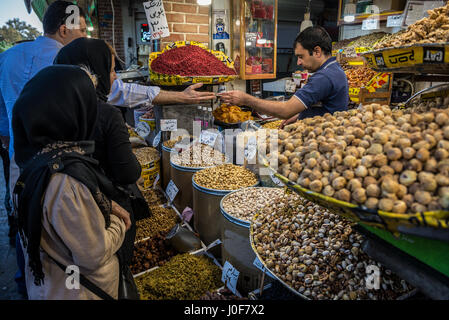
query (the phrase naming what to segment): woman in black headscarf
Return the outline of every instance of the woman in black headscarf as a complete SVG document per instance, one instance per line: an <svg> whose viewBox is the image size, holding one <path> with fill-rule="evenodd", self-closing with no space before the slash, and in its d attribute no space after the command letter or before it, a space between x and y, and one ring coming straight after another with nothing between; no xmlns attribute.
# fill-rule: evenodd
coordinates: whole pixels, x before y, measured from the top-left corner
<svg viewBox="0 0 449 320"><path fill-rule="evenodd" d="M22 171L15 189L20 234L25 253L27 291L30 299L98 299L99 297L81 285L78 290L71 290L66 285L67 275L56 263L66 266L76 265L80 273L113 298L118 298L119 274L119 264L116 252L121 246L125 236L126 229L130 227L129 215L125 212L118 214L111 210L111 201L116 195L117 190L105 175L92 155L95 145L93 138L97 124L98 110L94 85L88 74L77 66L51 66L42 70L26 84L13 108L13 130L15 138L14 146L17 158L20 162Z"/></svg>
<svg viewBox="0 0 449 320"><path fill-rule="evenodd" d="M113 50L105 41L97 39L80 38L75 40L60 50L54 62L56 64L61 64L83 66L92 72L96 78L96 90L99 103L99 120L95 136L95 148L94 157L99 161L107 176L113 181L114 185L124 191L121 198L113 199L131 214L132 227L128 232L122 248L119 253L122 264L131 265L136 231L135 221L149 216L150 212L141 192L135 183L140 177L141 169L140 165L132 151L128 131L120 111L114 106L107 104L107 98L112 84L116 78L115 69L115 62Z"/></svg>

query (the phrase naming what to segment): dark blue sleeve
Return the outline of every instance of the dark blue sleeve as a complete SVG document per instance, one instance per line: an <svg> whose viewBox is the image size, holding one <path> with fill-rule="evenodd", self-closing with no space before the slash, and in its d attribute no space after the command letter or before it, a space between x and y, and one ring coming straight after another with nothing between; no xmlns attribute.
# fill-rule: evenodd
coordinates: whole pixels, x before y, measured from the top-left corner
<svg viewBox="0 0 449 320"><path fill-rule="evenodd" d="M332 89L332 84L329 78L322 74L318 73L309 78L308 83L302 88L298 90L294 95L301 100L307 108L308 108L324 99L328 96Z"/></svg>

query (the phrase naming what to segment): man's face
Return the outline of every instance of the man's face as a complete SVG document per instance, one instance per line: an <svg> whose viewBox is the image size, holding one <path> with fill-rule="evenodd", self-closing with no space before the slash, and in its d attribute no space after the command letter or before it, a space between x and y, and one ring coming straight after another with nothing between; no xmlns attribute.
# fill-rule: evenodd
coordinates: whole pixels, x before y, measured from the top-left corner
<svg viewBox="0 0 449 320"><path fill-rule="evenodd" d="M316 57L315 59L314 54L310 55L309 51L305 49L304 48L300 43L296 43L295 52L294 50L295 55L297 58L297 65L299 66L303 66L306 70L310 72L314 72L317 68L316 66L317 64Z"/></svg>
<svg viewBox="0 0 449 320"><path fill-rule="evenodd" d="M64 36L63 37L64 45L66 45L70 43L70 42L79 38L86 37L87 35L87 29L86 22L84 17L80 17L80 23L79 28L70 29L65 26L66 25L62 26L64 28L63 31Z"/></svg>

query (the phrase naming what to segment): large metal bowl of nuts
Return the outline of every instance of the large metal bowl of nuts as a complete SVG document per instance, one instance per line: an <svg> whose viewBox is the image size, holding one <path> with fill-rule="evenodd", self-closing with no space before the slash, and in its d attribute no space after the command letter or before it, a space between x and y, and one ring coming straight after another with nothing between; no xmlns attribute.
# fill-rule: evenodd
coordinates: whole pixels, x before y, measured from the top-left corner
<svg viewBox="0 0 449 320"><path fill-rule="evenodd" d="M367 256L360 248L364 237L354 230L351 222L319 206L301 198L294 193L285 195L267 206L256 215L251 223L250 232L250 241L254 252L264 266L268 270L285 286L295 294L305 299L322 300L393 300L411 292L413 288L381 265ZM367 268L377 269L382 276L376 288L371 287L366 278Z"/></svg>

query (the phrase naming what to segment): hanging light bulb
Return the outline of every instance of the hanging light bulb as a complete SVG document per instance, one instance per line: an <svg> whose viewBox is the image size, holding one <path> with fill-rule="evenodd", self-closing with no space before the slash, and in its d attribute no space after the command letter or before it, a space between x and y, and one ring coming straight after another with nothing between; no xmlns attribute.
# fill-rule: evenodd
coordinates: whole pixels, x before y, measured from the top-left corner
<svg viewBox="0 0 449 320"><path fill-rule="evenodd" d="M210 5L212 0L197 0L197 4L200 5Z"/></svg>

